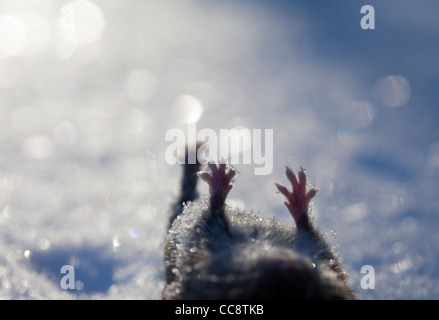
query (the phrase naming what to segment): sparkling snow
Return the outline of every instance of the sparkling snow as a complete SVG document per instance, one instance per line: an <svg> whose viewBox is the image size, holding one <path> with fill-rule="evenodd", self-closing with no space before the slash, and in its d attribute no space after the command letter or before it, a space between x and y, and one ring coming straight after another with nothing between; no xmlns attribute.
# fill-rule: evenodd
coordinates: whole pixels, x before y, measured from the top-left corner
<svg viewBox="0 0 439 320"><path fill-rule="evenodd" d="M437 299L439 295L439 220L438 213L439 165L438 50L439 26L437 1L425 1L421 7L410 1L369 1L376 11L376 30L361 30L360 4L346 1L230 1L42 0L38 1L1 0L0 9L0 299L159 299L164 280L162 254L169 205L178 190L180 167L166 163L165 152L170 143L165 140L166 131L176 128L187 132L186 122L196 123L197 129L273 129L273 173L255 176L256 163L234 165L240 173L230 194L229 204L292 224L273 182L285 183L284 166L307 168L310 183L320 188L313 205L313 218L340 255L359 299ZM61 289L62 265L75 267L75 289ZM375 269L375 289L361 288L362 269L367 264ZM206 184L200 183L200 192L206 192Z"/></svg>

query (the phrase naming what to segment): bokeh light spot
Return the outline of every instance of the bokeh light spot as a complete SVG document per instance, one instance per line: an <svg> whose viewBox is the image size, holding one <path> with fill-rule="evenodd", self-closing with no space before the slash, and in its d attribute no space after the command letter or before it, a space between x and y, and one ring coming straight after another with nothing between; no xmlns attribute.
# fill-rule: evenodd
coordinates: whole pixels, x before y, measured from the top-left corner
<svg viewBox="0 0 439 320"><path fill-rule="evenodd" d="M11 56L19 54L26 43L27 38L27 34L26 29L21 21L12 16L8 15L0 15L0 57L4 57Z"/></svg>
<svg viewBox="0 0 439 320"><path fill-rule="evenodd" d="M39 242L39 246L41 250L45 250L49 249L51 244L49 240L47 239L42 238Z"/></svg>
<svg viewBox="0 0 439 320"><path fill-rule="evenodd" d="M11 206L9 205L5 205L2 209L2 214L4 218L9 219L12 217L11 212Z"/></svg>
<svg viewBox="0 0 439 320"><path fill-rule="evenodd" d="M174 112L177 119L182 122L187 123L194 123L198 122L201 117L203 113L203 108L202 104L200 100L190 95L180 95L176 100L174 104Z"/></svg>
<svg viewBox="0 0 439 320"><path fill-rule="evenodd" d="M374 111L370 103L363 101L352 101L349 105L349 113L350 117L349 121L349 125L354 128L358 129L362 129L368 127L374 119L375 115Z"/></svg>
<svg viewBox="0 0 439 320"><path fill-rule="evenodd" d="M357 146L361 143L361 139L359 135L356 131L343 127L340 127L337 132L337 136L339 143L348 148L352 148Z"/></svg>
<svg viewBox="0 0 439 320"><path fill-rule="evenodd" d="M137 234L136 230L135 230L132 228L130 228L129 231L129 235L133 238L135 239L138 238L138 234Z"/></svg>
<svg viewBox="0 0 439 320"><path fill-rule="evenodd" d="M411 93L411 88L408 80L400 75L392 75L382 78L378 79L375 83L373 87L373 92L376 98L387 107L398 107L403 105L407 103L410 97Z"/></svg>
<svg viewBox="0 0 439 320"><path fill-rule="evenodd" d="M20 189L22 185L23 178L21 175L14 173L9 173L4 177L3 182L3 184L5 189L10 192L14 192ZM7 207L10 209L10 206L9 208L7 204L4 208Z"/></svg>
<svg viewBox="0 0 439 320"><path fill-rule="evenodd" d="M25 140L23 146L24 150L29 157L36 159L43 159L47 158L51 156L53 152L53 144L51 139L45 136L40 135L36 135Z"/></svg>
<svg viewBox="0 0 439 320"><path fill-rule="evenodd" d="M51 37L51 32L48 24L46 20L37 14L29 12L22 12L24 13L17 14L16 17L22 24L25 30L27 36L24 44L20 51L20 55L32 55L42 53L47 47Z"/></svg>
<svg viewBox="0 0 439 320"><path fill-rule="evenodd" d="M60 22L64 37L68 39L73 43L77 45L83 45L94 42L99 39L105 28L105 19L102 10L92 2L84 0L76 0L68 3L61 8L60 13Z"/></svg>
<svg viewBox="0 0 439 320"><path fill-rule="evenodd" d="M366 204L367 203L360 202L362 203L358 203L347 206L341 210L341 215L344 220L349 221L357 221L365 218L368 214L368 208Z"/></svg>

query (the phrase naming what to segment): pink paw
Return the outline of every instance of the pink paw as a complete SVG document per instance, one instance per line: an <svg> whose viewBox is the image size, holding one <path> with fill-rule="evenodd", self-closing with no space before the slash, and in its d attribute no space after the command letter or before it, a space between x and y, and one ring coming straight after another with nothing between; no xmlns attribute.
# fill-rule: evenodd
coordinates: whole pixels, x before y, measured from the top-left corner
<svg viewBox="0 0 439 320"><path fill-rule="evenodd" d="M281 193L286 197L287 201L284 202L290 213L294 219L298 227L310 228L309 222L308 209L310 200L317 194L318 188L312 188L306 193L306 172L302 167L298 173L298 179L292 170L287 166L286 169L286 175L292 186L292 193L285 186L275 183L280 193Z"/></svg>
<svg viewBox="0 0 439 320"><path fill-rule="evenodd" d="M211 201L218 207L222 207L228 194L232 188L231 181L236 176L236 171L234 168L230 168L226 174L226 163L221 163L217 165L211 161L208 165L210 169L211 173L205 172L201 172L200 175L201 179L202 179L208 183L210 191Z"/></svg>

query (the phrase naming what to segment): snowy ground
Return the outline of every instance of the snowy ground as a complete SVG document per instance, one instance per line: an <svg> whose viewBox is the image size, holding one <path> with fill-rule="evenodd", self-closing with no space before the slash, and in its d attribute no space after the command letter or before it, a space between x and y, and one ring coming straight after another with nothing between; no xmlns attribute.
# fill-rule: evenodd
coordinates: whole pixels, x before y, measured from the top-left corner
<svg viewBox="0 0 439 320"><path fill-rule="evenodd" d="M178 188L180 169L165 162L166 132L173 128L188 130L181 120L198 119L197 129L273 129L273 171L267 175L254 175L255 165L236 164L240 174L230 195L230 202L292 224L280 195L275 192L274 182L285 183L284 165L307 168L311 184L321 187L313 206L314 222L325 232L343 260L359 299L439 299L439 224L437 194L439 183L438 78L439 21L436 16L439 8L437 1L368 1L376 10L376 30L361 30L360 2L340 1L222 1L102 0L98 1L24 0L1 0L0 5L0 205L0 299L158 299L164 282L161 252L165 233L168 206ZM62 265L75 267L75 290L63 290L60 285ZM361 269L365 264L375 267L375 289L361 289Z"/></svg>

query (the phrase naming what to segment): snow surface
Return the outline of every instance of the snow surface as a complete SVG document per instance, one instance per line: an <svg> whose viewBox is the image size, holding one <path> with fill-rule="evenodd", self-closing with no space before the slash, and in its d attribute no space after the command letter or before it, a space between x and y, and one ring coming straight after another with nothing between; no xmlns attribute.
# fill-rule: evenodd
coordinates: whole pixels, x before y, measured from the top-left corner
<svg viewBox="0 0 439 320"><path fill-rule="evenodd" d="M31 2L2 0L0 4L0 203L0 299L159 299L164 280L162 254L169 205L178 190L180 167L166 163L165 152L171 143L164 140L166 132L173 128L188 130L182 120L198 120L196 129L273 129L273 171L267 175L254 175L255 164L235 164L240 173L230 194L229 203L287 223L293 223L273 182L286 183L283 166L306 167L311 184L321 188L313 203L313 218L342 258L357 296L362 299L435 299L439 298L438 202L439 172L438 95L439 3L423 0L422 5L408 0L368 1L376 11L376 30L361 30L360 3L344 1L195 1L123 0L78 1L44 0ZM75 269L75 289L61 289L61 266L72 265ZM361 289L361 271L365 264L375 269L375 289Z"/></svg>

